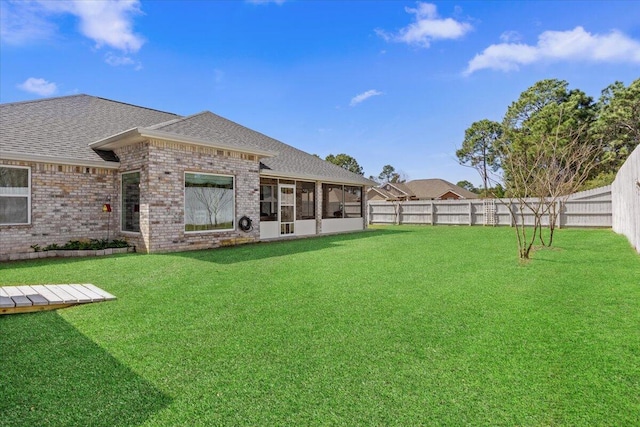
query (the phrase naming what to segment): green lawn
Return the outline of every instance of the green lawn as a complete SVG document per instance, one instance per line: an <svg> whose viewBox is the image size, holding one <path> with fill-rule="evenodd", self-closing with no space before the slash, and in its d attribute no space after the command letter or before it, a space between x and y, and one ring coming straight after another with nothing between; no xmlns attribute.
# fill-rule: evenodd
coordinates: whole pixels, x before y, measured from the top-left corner
<svg viewBox="0 0 640 427"><path fill-rule="evenodd" d="M528 264L519 262L512 228L440 227L386 227L363 233L164 255L124 255L86 259L55 259L0 264L1 284L92 283L119 297L117 301L75 307L54 312L0 316L0 425L77 426L349 425L596 426L640 426L640 259L625 239L609 230L558 230L554 249L537 250Z"/></svg>

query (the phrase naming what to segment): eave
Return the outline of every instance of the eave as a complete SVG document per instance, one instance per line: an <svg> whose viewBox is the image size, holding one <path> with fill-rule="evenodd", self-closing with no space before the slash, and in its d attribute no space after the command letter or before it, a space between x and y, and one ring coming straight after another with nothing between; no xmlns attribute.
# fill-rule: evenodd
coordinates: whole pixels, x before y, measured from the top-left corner
<svg viewBox="0 0 640 427"><path fill-rule="evenodd" d="M0 152L0 159L7 160L31 162L69 165L76 166L95 167L109 169L118 169L121 163L117 162L111 162L95 160L96 161L73 158L49 156L8 152Z"/></svg>
<svg viewBox="0 0 640 427"><path fill-rule="evenodd" d="M281 172L269 169L260 169L260 176L272 178L282 178L294 180L299 180L339 184L348 184L356 186L371 186L375 183L370 184L366 183L361 180L338 179L331 177L316 175L295 173L285 172ZM363 180L370 181L365 178L364 177Z"/></svg>
<svg viewBox="0 0 640 427"><path fill-rule="evenodd" d="M272 157L277 154L273 152L254 148L241 147L236 145L222 143L205 139L181 135L173 133L144 128L134 128L91 143L88 146L93 149L111 150L135 143L144 141L150 139L157 139L207 147L232 151L254 155L259 158Z"/></svg>

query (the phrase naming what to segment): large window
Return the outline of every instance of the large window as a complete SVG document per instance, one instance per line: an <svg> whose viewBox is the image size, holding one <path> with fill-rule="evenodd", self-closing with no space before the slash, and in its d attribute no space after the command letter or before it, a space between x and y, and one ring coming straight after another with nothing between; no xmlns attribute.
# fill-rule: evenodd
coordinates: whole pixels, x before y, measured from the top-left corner
<svg viewBox="0 0 640 427"><path fill-rule="evenodd" d="M357 218L362 217L363 213L362 200L362 187L354 186L345 186L337 184L323 184L323 197L322 216L324 219L333 218Z"/></svg>
<svg viewBox="0 0 640 427"><path fill-rule="evenodd" d="M277 210L278 202L277 195L278 181L275 179L262 178L260 182L260 221L277 221Z"/></svg>
<svg viewBox="0 0 640 427"><path fill-rule="evenodd" d="M198 231L223 230L234 230L235 201L234 180L233 176L217 175L197 173L185 173L185 231L190 232Z"/></svg>
<svg viewBox="0 0 640 427"><path fill-rule="evenodd" d="M0 224L6 225L13 224L29 224L31 219L30 215L31 201L30 168L18 167L0 166Z"/></svg>
<svg viewBox="0 0 640 427"><path fill-rule="evenodd" d="M122 231L136 232L140 232L140 172L131 172L121 174L121 187L122 193L121 198L122 202L121 217L121 225Z"/></svg>
<svg viewBox="0 0 640 427"><path fill-rule="evenodd" d="M296 184L296 220L302 220L315 219L315 183L311 182L298 181Z"/></svg>

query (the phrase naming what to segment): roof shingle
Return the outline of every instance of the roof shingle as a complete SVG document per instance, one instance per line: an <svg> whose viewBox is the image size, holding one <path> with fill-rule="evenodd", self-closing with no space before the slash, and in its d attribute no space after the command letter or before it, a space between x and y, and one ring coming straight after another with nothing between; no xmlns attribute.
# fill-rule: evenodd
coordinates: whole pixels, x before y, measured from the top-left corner
<svg viewBox="0 0 640 427"><path fill-rule="evenodd" d="M93 161L106 161L105 157L89 147L90 143L136 128L152 129L186 137L209 141L243 149L258 149L276 153L274 157L264 158L261 162L261 169L285 176L306 177L330 181L369 185L375 184L360 176L286 144L207 111L187 117L87 95L71 96L0 105L0 153L22 154L26 156L36 154L49 157Z"/></svg>

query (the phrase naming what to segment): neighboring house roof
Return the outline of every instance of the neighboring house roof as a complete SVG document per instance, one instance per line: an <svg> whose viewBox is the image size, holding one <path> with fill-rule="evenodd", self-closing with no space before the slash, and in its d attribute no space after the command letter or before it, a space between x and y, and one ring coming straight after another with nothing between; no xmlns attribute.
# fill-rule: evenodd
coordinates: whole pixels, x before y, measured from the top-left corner
<svg viewBox="0 0 640 427"><path fill-rule="evenodd" d="M362 185L374 185L372 181L300 150L207 111L187 117L87 95L74 95L62 97L0 105L0 156L8 158L35 160L49 158L86 164L108 165L117 159L108 153L109 147L126 138L153 136L198 144L227 148L257 154L261 157L261 174L265 175L329 181Z"/></svg>
<svg viewBox="0 0 640 427"><path fill-rule="evenodd" d="M387 182L375 188L377 194L383 197L388 200L406 200L415 199L415 196L412 191L403 184L399 183L395 183Z"/></svg>
<svg viewBox="0 0 640 427"><path fill-rule="evenodd" d="M409 181L404 185L419 199L437 199L449 192L452 192L465 199L473 199L478 198L478 195L442 179L421 179Z"/></svg>
<svg viewBox="0 0 640 427"><path fill-rule="evenodd" d="M370 199L376 195L378 195L383 198L386 199L391 200L389 199L394 199L396 196L391 193L383 188L379 187L372 187L369 191L368 199L369 198Z"/></svg>

